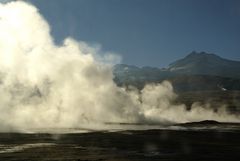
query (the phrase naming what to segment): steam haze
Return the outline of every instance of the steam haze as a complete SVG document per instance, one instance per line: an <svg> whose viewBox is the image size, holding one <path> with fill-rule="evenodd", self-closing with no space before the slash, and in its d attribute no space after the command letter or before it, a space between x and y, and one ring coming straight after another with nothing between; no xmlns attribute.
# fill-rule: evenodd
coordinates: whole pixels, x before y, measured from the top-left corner
<svg viewBox="0 0 240 161"><path fill-rule="evenodd" d="M99 55L100 49L92 47L84 42L79 42L71 38L66 38L61 46L55 45L50 34L50 27L34 6L25 2L18 1L4 4L0 4L0 108L0 131L4 131L35 128L66 127L77 127L103 124L107 122L144 123L164 123L168 122L179 123L213 119L214 120L228 122L239 122L239 118L233 115L228 114L223 107L217 113L208 108L203 108L194 103L191 111L185 111L185 105L174 105L173 102L176 96L170 83L165 81L161 84L154 84L146 85L142 92L136 89L128 90L124 88L117 87L113 81L111 62L119 60L119 56L108 54L104 56Z"/></svg>

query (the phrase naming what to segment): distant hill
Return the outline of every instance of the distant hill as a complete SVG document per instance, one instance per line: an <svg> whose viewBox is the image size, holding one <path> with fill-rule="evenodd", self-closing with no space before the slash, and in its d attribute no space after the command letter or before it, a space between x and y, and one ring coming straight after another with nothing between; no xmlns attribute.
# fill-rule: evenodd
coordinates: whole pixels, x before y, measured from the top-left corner
<svg viewBox="0 0 240 161"><path fill-rule="evenodd" d="M174 72L185 74L190 74L209 75L225 77L240 78L240 61L234 61L225 59L218 56L214 54L209 54L205 52L199 52L201 53L193 52L192 52L184 58L176 61L170 64L168 70Z"/></svg>
<svg viewBox="0 0 240 161"><path fill-rule="evenodd" d="M142 89L146 83L159 83L164 80L168 80L172 83L174 90L178 95L175 103L184 103L187 107L188 110L195 101L203 105L207 104L211 104L211 107L215 110L225 104L229 112L240 114L240 62L224 59L216 55L203 52L198 53L196 52L192 52L184 58L176 61L170 64L168 68L161 69L152 67L140 67L123 64L119 64L114 67L113 73L115 76L114 80L118 86L128 86L130 85Z"/></svg>
<svg viewBox="0 0 240 161"><path fill-rule="evenodd" d="M168 68L161 69L153 67L140 67L123 64L119 64L114 67L115 82L120 86L127 85L132 85L137 87L141 89L147 83L158 83L164 80L168 80L172 82L175 92L182 92L199 90L240 90L240 62L224 59L216 55L203 52L198 53L196 52L192 52L184 58L176 61L170 64Z"/></svg>

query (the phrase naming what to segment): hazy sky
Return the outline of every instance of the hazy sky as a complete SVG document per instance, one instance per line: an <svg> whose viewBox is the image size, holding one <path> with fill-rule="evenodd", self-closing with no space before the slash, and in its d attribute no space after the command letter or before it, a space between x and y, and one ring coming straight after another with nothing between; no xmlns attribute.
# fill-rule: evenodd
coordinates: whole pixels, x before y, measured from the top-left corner
<svg viewBox="0 0 240 161"><path fill-rule="evenodd" d="M124 63L141 66L151 66L164 67L175 60L183 57L193 50L200 51L204 51L214 53L226 58L231 59L240 60L240 0L29 0L39 8L41 13L49 22L52 28L52 33L58 43L62 41L66 36L71 36L78 40L82 40L91 43L98 43L102 45L104 51L112 51L122 55Z"/></svg>

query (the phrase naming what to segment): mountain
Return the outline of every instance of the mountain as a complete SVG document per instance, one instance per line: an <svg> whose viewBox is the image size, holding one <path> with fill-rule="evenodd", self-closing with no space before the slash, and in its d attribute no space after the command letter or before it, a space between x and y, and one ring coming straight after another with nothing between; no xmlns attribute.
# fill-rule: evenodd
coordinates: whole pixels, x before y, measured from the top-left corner
<svg viewBox="0 0 240 161"><path fill-rule="evenodd" d="M188 55L182 59L176 61L170 64L168 68L161 69L152 67L140 67L123 64L115 65L113 72L114 76L115 76L114 80L118 86L129 86L129 85L137 87L138 89L142 89L147 83L160 83L164 80L168 80L172 83L174 91L178 94L176 101L176 103L184 103L189 110L194 102L197 102L203 105L210 104L213 109L216 110L224 104L230 112L240 114L240 62L224 59L216 55L203 52L193 52Z"/></svg>
<svg viewBox="0 0 240 161"><path fill-rule="evenodd" d="M207 75L220 76L225 77L240 78L240 61L234 61L225 59L218 56L214 54L209 54L205 52L201 52L199 53L194 51L188 55L184 58L176 61L170 64L168 70L174 72L191 75L197 75L195 74L202 75Z"/></svg>
<svg viewBox="0 0 240 161"><path fill-rule="evenodd" d="M150 83L158 83L164 80L168 80L172 82L175 91L179 92L207 90L240 90L240 62L236 61L228 60L220 57L214 54L210 54L205 52L192 52L182 59L176 61L170 64L168 68L161 69L153 67L140 67L122 64L117 64L114 68L113 74L115 75L114 81L120 86L129 85L135 86L140 89L144 87L145 84Z"/></svg>

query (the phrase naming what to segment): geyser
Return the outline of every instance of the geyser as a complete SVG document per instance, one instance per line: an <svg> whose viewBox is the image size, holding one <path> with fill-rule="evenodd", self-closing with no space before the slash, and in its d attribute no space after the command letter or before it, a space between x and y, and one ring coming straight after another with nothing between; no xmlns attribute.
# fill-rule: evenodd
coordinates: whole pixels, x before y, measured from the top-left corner
<svg viewBox="0 0 240 161"><path fill-rule="evenodd" d="M148 85L141 91L134 89L130 91L117 87L113 81L112 69L110 64L99 61L98 49L94 48L83 42L79 42L71 38L66 38L61 46L55 45L50 34L50 27L34 6L25 2L18 1L4 4L0 4L0 131L7 131L11 129L47 128L50 127L78 127L82 125L95 124L103 124L106 122L122 122L133 123L156 122L160 123L165 122L187 122L213 119L219 121L230 122L236 122L240 120L237 117L229 114L224 110L217 113L207 109L194 105L191 111L185 111L185 105L173 105L172 103L176 96L173 91L171 84L168 81L161 84L152 84ZM115 56L104 56L113 58Z"/></svg>

